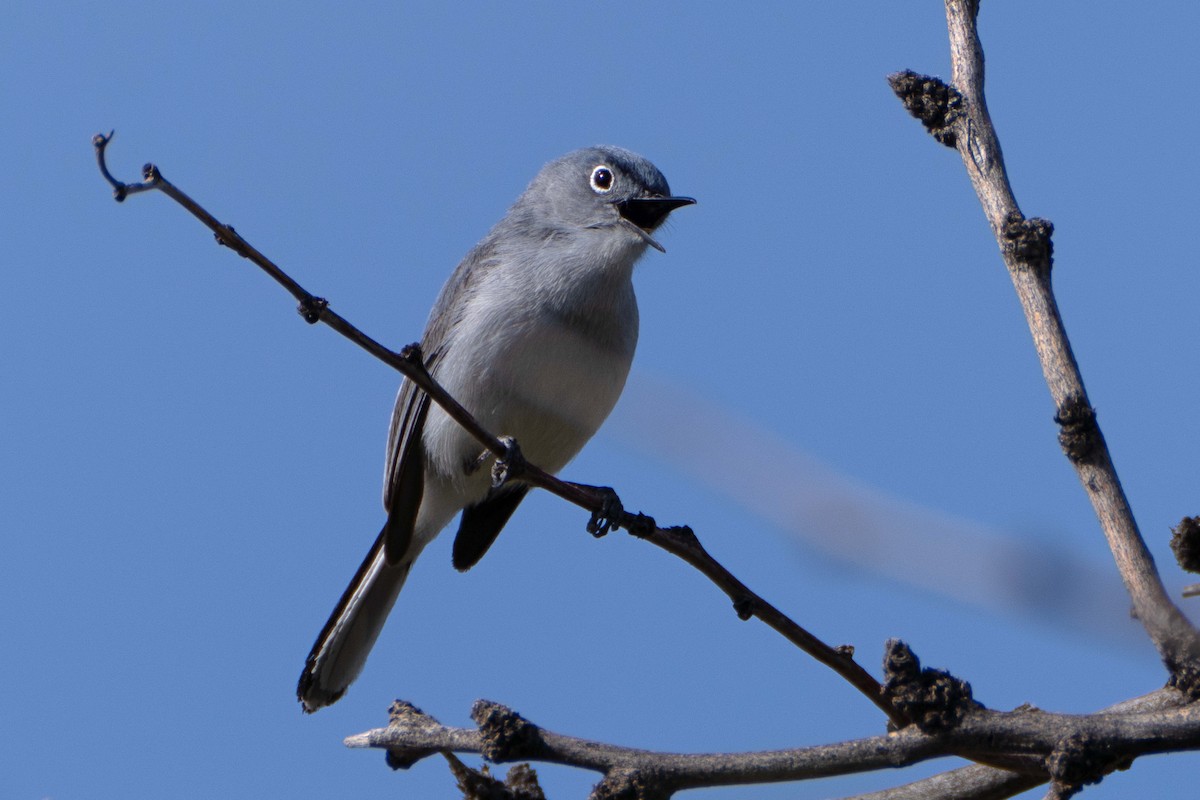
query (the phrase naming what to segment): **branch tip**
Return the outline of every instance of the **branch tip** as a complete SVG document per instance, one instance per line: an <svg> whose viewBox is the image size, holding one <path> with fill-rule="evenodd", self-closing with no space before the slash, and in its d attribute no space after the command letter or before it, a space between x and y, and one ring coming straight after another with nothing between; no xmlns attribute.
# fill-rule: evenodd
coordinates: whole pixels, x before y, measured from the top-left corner
<svg viewBox="0 0 1200 800"><path fill-rule="evenodd" d="M108 169L106 161L106 148L115 135L115 130L111 130L109 134L99 133L93 136L92 141L98 165L103 177L113 190L114 199L118 202L123 202L128 195L143 191L160 188L161 176L152 164L146 164L143 168L143 174L146 179L142 183L128 184L115 178Z"/></svg>
<svg viewBox="0 0 1200 800"><path fill-rule="evenodd" d="M103 176L113 189L113 195L116 202L123 202L127 195L127 185L113 177L106 165L106 148L115 134L115 129L111 129L109 134L98 133L93 137L92 141L99 168Z"/></svg>

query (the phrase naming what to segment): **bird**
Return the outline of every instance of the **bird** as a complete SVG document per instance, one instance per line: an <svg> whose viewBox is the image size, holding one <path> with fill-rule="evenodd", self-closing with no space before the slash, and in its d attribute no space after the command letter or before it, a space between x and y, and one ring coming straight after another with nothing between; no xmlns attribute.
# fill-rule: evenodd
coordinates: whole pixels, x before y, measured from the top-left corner
<svg viewBox="0 0 1200 800"><path fill-rule="evenodd" d="M562 469L598 430L623 391L638 339L638 310L632 282L633 267L649 247L666 252L653 235L671 212L696 200L672 195L666 178L649 160L618 146L596 146L576 150L546 164L491 231L464 257L445 284L432 309L420 344L427 371L490 432L514 438L526 460L553 474ZM488 466L491 454L407 378L398 391L388 435L383 497L387 521L314 643L297 686L297 696L306 714L335 703L359 675L419 553L462 512L452 551L453 567L465 572L483 557L531 487L515 479L493 487Z"/></svg>

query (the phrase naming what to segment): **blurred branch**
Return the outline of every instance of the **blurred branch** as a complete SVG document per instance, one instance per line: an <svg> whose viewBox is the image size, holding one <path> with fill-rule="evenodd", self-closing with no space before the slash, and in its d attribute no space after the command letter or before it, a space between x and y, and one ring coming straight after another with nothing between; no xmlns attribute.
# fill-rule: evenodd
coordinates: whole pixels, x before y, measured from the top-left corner
<svg viewBox="0 0 1200 800"><path fill-rule="evenodd" d="M907 724L908 718L884 697L880 683L853 659L853 647L833 647L823 642L744 585L708 553L688 526L660 528L650 516L625 512L616 494L611 488L587 486L561 480L524 460L515 440L493 436L426 371L419 345L409 345L397 353L383 346L333 311L325 299L312 295L229 226L222 223L166 179L153 163L143 166L143 182L128 185L116 179L107 168L105 153L113 133L92 138L100 171L112 187L118 203L131 194L157 189L176 201L215 233L217 242L256 264L288 291L299 303L298 313L311 324L321 321L411 380L497 458L493 474L496 481L519 480L544 489L592 513L587 529L597 536L621 528L688 562L728 595L740 619L758 618L813 658L832 669L874 703L897 728Z"/></svg>
<svg viewBox="0 0 1200 800"><path fill-rule="evenodd" d="M745 513L786 533L802 546L800 557L810 570L850 569L867 582L882 578L950 602L1055 627L1122 650L1144 646L1145 634L1128 616L1129 598L1113 568L1090 553L1069 550L1053 527L1038 530L1035 537L1012 529L993 528L972 519L914 503L841 473L787 441L789 436L753 423L726 406L644 370L631 375L620 404L605 426L609 434L618 436L623 445L664 463L706 489L737 503ZM712 470L710 453L721 452L722 470Z"/></svg>
<svg viewBox="0 0 1200 800"><path fill-rule="evenodd" d="M1138 617L1157 648L1173 679L1191 694L1200 693L1200 635L1169 597L1138 529L1090 403L1056 303L1051 284L1053 224L1043 219L1024 217L1017 204L1007 177L999 142L988 112L984 91L984 56L976 27L979 0L945 0L952 61L952 85L908 71L889 77L895 93L942 143L957 147L998 243L1027 320L1056 411L1060 443L1076 471L1098 517Z"/></svg>

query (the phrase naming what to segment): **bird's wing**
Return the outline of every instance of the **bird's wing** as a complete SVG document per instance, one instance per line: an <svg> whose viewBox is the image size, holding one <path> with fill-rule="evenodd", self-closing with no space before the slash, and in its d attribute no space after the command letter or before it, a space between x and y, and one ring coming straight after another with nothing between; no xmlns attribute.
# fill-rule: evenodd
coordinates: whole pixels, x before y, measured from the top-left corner
<svg viewBox="0 0 1200 800"><path fill-rule="evenodd" d="M407 378L401 386L393 412L389 433L384 492L384 504L388 516L381 537L387 564L398 564L403 560L411 542L424 488L425 457L422 436L430 399Z"/></svg>
<svg viewBox="0 0 1200 800"><path fill-rule="evenodd" d="M399 390L389 431L384 490L384 505L389 517L383 532L387 564L395 564L403 560L411 542L424 488L425 456L423 442L423 428L431 399L407 378ZM467 297L477 289L479 277L497 265L494 231L463 259L443 288L435 304L421 344L427 370L436 380L439 365L450 349L454 332L468 304Z"/></svg>

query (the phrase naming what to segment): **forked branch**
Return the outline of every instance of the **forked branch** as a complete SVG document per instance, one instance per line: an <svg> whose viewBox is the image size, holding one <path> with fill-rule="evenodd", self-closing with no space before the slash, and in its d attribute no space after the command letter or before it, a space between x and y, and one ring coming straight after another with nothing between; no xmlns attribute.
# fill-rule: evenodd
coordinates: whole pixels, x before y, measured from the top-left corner
<svg viewBox="0 0 1200 800"><path fill-rule="evenodd" d="M984 90L984 56L977 29L978 0L946 0L946 7L952 62L952 81L949 87L937 79L906 72L891 76L892 86L910 111L922 120L939 141L957 148L996 238L1030 328L1060 426L1059 442L1073 465L1097 515L1137 615L1165 663L1173 681L1192 696L1200 695L1200 635L1169 597L1135 521L1085 389L1082 378L1058 310L1051 283L1053 226L1047 220L1025 217L1019 209L1008 180L999 141L988 112Z"/></svg>

